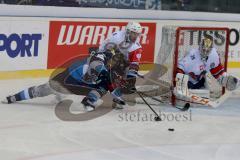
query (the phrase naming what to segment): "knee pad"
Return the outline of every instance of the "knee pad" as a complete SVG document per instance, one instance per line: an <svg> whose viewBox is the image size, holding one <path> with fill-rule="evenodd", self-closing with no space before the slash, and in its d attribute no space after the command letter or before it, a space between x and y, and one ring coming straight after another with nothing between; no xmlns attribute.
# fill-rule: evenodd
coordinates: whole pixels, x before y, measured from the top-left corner
<svg viewBox="0 0 240 160"><path fill-rule="evenodd" d="M53 94L53 92L49 85L49 83L47 83L42 85L31 87L29 88L29 92L34 98L37 97L42 97L47 96L51 94Z"/></svg>

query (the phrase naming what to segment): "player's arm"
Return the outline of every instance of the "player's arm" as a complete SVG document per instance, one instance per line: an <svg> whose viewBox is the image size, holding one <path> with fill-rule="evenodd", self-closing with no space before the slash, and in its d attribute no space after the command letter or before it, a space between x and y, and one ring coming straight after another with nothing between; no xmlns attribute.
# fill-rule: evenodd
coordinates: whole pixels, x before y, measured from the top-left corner
<svg viewBox="0 0 240 160"><path fill-rule="evenodd" d="M230 90L234 90L238 87L239 83L239 79L236 77L224 71L224 68L221 63L220 58L217 53L215 53L213 59L214 60L212 64L214 64L214 67L211 68L210 71L214 78L217 79L217 80L221 86L226 87L226 89L232 91Z"/></svg>
<svg viewBox="0 0 240 160"><path fill-rule="evenodd" d="M139 64L141 59L142 53L143 52L142 48L139 48L129 53L128 57L129 61L129 69L127 75L137 77L137 73L139 69Z"/></svg>
<svg viewBox="0 0 240 160"><path fill-rule="evenodd" d="M127 73L127 80L128 88L135 88L136 78L137 76L138 78L139 65L142 54L142 48L139 48L129 53L128 57L129 61L129 67Z"/></svg>
<svg viewBox="0 0 240 160"><path fill-rule="evenodd" d="M116 43L117 38L118 34L119 33L115 32L113 34L102 42L99 47L99 51L102 52L111 51L116 49L117 48Z"/></svg>

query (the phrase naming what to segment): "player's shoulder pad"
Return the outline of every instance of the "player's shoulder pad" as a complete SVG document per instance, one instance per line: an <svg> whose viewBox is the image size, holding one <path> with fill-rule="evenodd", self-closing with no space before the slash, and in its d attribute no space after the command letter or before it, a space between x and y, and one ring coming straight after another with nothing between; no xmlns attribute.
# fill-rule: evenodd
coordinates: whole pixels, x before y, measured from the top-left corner
<svg viewBox="0 0 240 160"><path fill-rule="evenodd" d="M117 32L115 32L111 35L116 36L117 34Z"/></svg>
<svg viewBox="0 0 240 160"><path fill-rule="evenodd" d="M115 44L117 40L118 42L119 38L120 40L122 36L122 32L118 31L115 32L111 34L112 35L107 38L109 42L114 42Z"/></svg>
<svg viewBox="0 0 240 160"><path fill-rule="evenodd" d="M116 31L112 33L112 36L116 36L120 35L123 31Z"/></svg>

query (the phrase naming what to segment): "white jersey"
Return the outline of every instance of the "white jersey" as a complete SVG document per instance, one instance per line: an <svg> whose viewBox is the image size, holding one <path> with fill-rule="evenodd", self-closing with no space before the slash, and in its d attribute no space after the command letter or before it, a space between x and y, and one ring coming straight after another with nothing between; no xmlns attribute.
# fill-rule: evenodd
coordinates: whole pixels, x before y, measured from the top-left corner
<svg viewBox="0 0 240 160"><path fill-rule="evenodd" d="M118 31L113 33L112 36L111 36L105 40L103 42L100 46L99 49L100 52L103 52L107 50L111 50L111 49L115 48L119 49L121 53L123 53L127 61L128 59L129 61L130 62L137 63L140 61L142 50L142 48L139 42L139 39L137 39L135 43L126 41L126 36L125 38L126 32L125 30L121 30L123 31Z"/></svg>
<svg viewBox="0 0 240 160"><path fill-rule="evenodd" d="M200 56L200 52L199 49L194 49L190 50L189 54L186 55L183 59L179 61L178 66L178 70L180 69L184 73L189 75L189 81L195 84L203 78L203 75L207 72L211 72L212 75L216 78L218 78L222 73L223 75L224 70L221 64L220 58L215 48L212 48L212 49L206 61L203 61Z"/></svg>

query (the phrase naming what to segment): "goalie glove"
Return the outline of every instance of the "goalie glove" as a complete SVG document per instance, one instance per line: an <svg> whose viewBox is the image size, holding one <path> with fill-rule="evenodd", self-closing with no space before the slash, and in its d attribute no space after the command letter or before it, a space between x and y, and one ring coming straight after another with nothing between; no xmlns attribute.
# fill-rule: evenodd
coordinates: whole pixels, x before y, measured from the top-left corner
<svg viewBox="0 0 240 160"><path fill-rule="evenodd" d="M236 77L226 73L226 72L220 76L217 80L221 86L222 85L224 88L225 86L227 90L231 91L236 89L239 85L239 79Z"/></svg>

